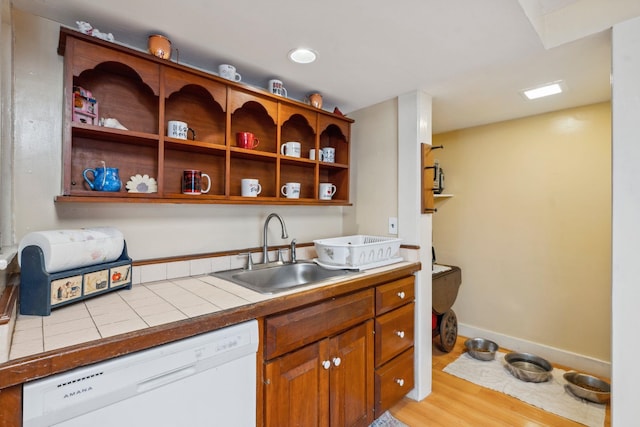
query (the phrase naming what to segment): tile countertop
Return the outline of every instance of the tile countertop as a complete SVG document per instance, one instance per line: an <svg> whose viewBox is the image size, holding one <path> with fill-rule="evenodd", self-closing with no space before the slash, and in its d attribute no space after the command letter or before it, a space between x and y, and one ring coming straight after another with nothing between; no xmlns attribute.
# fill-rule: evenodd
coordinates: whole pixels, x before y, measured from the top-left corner
<svg viewBox="0 0 640 427"><path fill-rule="evenodd" d="M410 260L353 274L348 276L337 276L316 284L270 295L261 294L228 281L207 274L148 282L134 283L132 289L116 291L53 310L49 316L17 315L8 361L0 365L0 372L6 372L3 366L11 370L11 365L21 365L21 370L30 363L39 362L40 370L50 374L65 369L52 367L54 357L64 355L70 359L79 358L85 353L84 347L110 346L105 359L154 345L149 344L154 337L166 343L174 339L161 332L167 327L180 326L186 337L193 334L196 326L206 330L197 329L200 333L242 321L263 316L267 313L265 307L271 307L271 312L290 308L297 294L308 295L310 290L317 291L321 288L336 289L331 286L340 282L353 283L370 276L385 275L394 271L410 268L414 271L420 270L420 263ZM148 341L139 348L123 347L126 340L144 334L149 331ZM0 388L19 381L17 379L0 382ZM414 259L414 254L402 254L404 259ZM201 322L197 319L189 323L180 323L200 316ZM45 375L36 373L31 379ZM328 294L317 298L328 298ZM157 330L161 333L151 333Z"/></svg>

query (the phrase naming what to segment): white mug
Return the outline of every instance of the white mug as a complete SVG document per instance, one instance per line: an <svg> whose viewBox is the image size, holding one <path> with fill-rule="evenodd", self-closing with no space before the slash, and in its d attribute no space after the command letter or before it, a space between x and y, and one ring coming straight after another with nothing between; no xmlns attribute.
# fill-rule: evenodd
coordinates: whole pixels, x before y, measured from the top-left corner
<svg viewBox="0 0 640 427"><path fill-rule="evenodd" d="M316 150L319 155L319 160L322 161L324 160L323 152L322 150L310 149L309 154L309 159L311 160L315 160L316 158Z"/></svg>
<svg viewBox="0 0 640 427"><path fill-rule="evenodd" d="M300 195L300 190L301 184L296 182L290 182L288 183L287 183L281 187L281 193L288 198L294 199L298 199Z"/></svg>
<svg viewBox="0 0 640 427"><path fill-rule="evenodd" d="M236 72L236 68L234 66L227 64L223 64L219 66L219 75L224 78L230 80L238 82L241 81L241 76L240 74Z"/></svg>
<svg viewBox="0 0 640 427"><path fill-rule="evenodd" d="M329 163L334 163L335 161L335 148L329 147L324 147L326 148L322 148L323 157L323 161Z"/></svg>
<svg viewBox="0 0 640 427"><path fill-rule="evenodd" d="M241 180L241 195L244 197L257 197L261 193L262 189L258 179L251 179L247 178Z"/></svg>
<svg viewBox="0 0 640 427"><path fill-rule="evenodd" d="M191 128L189 128L186 122L178 121L168 121L167 130L167 136L178 139L186 140L190 130L192 133L192 139L196 140L195 139L195 131Z"/></svg>
<svg viewBox="0 0 640 427"><path fill-rule="evenodd" d="M333 196L336 192L337 188L334 184L330 183L320 183L319 186L319 199L324 200L331 200Z"/></svg>
<svg viewBox="0 0 640 427"><path fill-rule="evenodd" d="M284 88L283 83L281 80L273 79L268 81L268 89L270 93L281 96L287 97L287 91L285 87Z"/></svg>
<svg viewBox="0 0 640 427"><path fill-rule="evenodd" d="M280 153L281 151L281 155L283 155L291 157L301 157L301 143L299 142L287 142L283 144L282 143Z"/></svg>

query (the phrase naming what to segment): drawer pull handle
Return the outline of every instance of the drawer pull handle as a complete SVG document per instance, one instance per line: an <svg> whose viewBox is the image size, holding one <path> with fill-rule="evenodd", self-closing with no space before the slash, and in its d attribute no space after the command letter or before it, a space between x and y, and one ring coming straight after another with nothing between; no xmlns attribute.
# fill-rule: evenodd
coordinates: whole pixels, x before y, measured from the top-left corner
<svg viewBox="0 0 640 427"><path fill-rule="evenodd" d="M398 291L397 295L400 299L404 299L405 297L405 292L403 291L399 292Z"/></svg>
<svg viewBox="0 0 640 427"><path fill-rule="evenodd" d="M396 383L401 387L405 386L404 385L404 379L398 378L400 379L396 379Z"/></svg>
<svg viewBox="0 0 640 427"><path fill-rule="evenodd" d="M404 338L405 334L405 332L403 331L396 331L396 335L401 338Z"/></svg>
<svg viewBox="0 0 640 427"><path fill-rule="evenodd" d="M331 362L327 360L326 360L322 362L322 367L326 370L330 368L331 366Z"/></svg>
<svg viewBox="0 0 640 427"><path fill-rule="evenodd" d="M337 357L333 358L333 360L334 366L338 367L341 363L341 359L340 357Z"/></svg>

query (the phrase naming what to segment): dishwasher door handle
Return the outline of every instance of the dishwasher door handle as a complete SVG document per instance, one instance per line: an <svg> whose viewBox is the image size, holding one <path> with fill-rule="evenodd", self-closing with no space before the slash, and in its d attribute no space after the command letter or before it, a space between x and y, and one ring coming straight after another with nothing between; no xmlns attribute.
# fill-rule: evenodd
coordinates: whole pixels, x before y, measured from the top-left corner
<svg viewBox="0 0 640 427"><path fill-rule="evenodd" d="M197 372L195 365L189 365L183 367L165 372L159 375L141 382L137 384L137 392L142 393L190 376Z"/></svg>

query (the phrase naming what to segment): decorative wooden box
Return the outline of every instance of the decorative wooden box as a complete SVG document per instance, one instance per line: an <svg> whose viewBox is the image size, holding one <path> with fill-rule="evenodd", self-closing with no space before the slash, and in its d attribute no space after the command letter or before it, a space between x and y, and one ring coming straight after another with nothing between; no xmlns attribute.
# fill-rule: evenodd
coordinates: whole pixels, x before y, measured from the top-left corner
<svg viewBox="0 0 640 427"><path fill-rule="evenodd" d="M44 256L41 247L33 245L26 246L21 253L20 314L46 316L50 315L52 309L99 295L118 289L130 289L132 285L132 260L128 257L126 243L118 260L52 273L48 273L45 269Z"/></svg>

